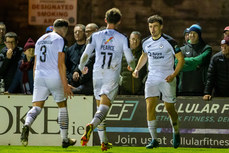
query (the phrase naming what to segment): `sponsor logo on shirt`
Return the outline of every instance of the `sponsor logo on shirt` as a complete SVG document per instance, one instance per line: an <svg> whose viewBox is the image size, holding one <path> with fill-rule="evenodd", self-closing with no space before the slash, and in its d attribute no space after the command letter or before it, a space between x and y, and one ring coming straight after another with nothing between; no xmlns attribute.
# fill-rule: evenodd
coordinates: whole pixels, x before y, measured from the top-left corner
<svg viewBox="0 0 229 153"><path fill-rule="evenodd" d="M103 39L103 42L105 43L102 43L106 45L102 45L101 45L100 49L103 50L107 50L114 51L114 46L110 45L107 45L109 42L112 42L112 39L115 37L110 37L110 38L106 40L107 39Z"/></svg>
<svg viewBox="0 0 229 153"><path fill-rule="evenodd" d="M111 37L107 40L106 40L105 44L106 44L114 38L115 37Z"/></svg>
<svg viewBox="0 0 229 153"><path fill-rule="evenodd" d="M153 57L153 59L164 59L164 57L163 53L159 52L160 53L156 52L148 52L148 55L151 57Z"/></svg>

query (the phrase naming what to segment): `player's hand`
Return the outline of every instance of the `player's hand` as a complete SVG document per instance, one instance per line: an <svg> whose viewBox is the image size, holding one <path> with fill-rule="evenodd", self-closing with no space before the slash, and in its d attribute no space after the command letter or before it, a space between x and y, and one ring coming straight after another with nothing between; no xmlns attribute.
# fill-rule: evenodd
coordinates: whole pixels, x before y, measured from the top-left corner
<svg viewBox="0 0 229 153"><path fill-rule="evenodd" d="M80 76L78 72L74 72L73 75L73 81L77 82L78 81Z"/></svg>
<svg viewBox="0 0 229 153"><path fill-rule="evenodd" d="M174 76L172 75L168 75L170 76L167 76L165 80L167 81L165 82L172 82L174 78Z"/></svg>
<svg viewBox="0 0 229 153"><path fill-rule="evenodd" d="M211 100L212 99L211 95L204 95L203 98L203 100L208 101L206 100Z"/></svg>
<svg viewBox="0 0 229 153"><path fill-rule="evenodd" d="M138 78L139 76L139 71L135 69L133 73L132 72L132 76L135 78Z"/></svg>
<svg viewBox="0 0 229 153"><path fill-rule="evenodd" d="M128 64L127 69L132 72L133 70Z"/></svg>
<svg viewBox="0 0 229 153"><path fill-rule="evenodd" d="M10 50L9 48L6 54L6 57L9 59L11 59L13 54L13 51L10 47Z"/></svg>
<svg viewBox="0 0 229 153"><path fill-rule="evenodd" d="M84 67L82 71L80 72L84 75L88 73L88 67Z"/></svg>
<svg viewBox="0 0 229 153"><path fill-rule="evenodd" d="M72 96L73 98L73 94L72 89L74 89L76 88L72 86L68 84L64 87L64 93L66 98L70 97L70 100Z"/></svg>

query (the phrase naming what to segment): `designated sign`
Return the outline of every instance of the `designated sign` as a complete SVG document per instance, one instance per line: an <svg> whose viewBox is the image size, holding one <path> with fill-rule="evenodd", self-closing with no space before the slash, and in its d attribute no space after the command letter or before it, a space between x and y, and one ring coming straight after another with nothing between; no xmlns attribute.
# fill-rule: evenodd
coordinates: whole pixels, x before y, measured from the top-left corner
<svg viewBox="0 0 229 153"><path fill-rule="evenodd" d="M76 24L77 16L77 0L29 0L29 13L28 20L30 25L53 25L53 23L56 19L61 18L66 19L69 21L70 25L74 25Z"/></svg>
<svg viewBox="0 0 229 153"><path fill-rule="evenodd" d="M181 143L181 147L206 147L229 148L229 98L215 98L211 101L203 101L201 97L178 97L176 106L179 116L180 123ZM150 134L148 130L146 118L146 109L145 100L143 96L118 96L114 101L108 114L106 119L107 121L107 133L109 140L113 145L122 146L145 146L151 139ZM169 117L162 101L160 101L156 107L158 126L157 130L160 146L172 147L172 130ZM94 145L100 145L100 143L97 132L94 132ZM94 113L96 109L94 106Z"/></svg>

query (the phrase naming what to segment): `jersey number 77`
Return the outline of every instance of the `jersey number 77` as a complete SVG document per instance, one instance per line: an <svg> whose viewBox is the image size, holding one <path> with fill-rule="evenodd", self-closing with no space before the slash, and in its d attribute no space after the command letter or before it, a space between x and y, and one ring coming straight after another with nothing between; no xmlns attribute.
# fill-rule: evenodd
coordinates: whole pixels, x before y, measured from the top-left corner
<svg viewBox="0 0 229 153"><path fill-rule="evenodd" d="M103 62L101 68L104 69L105 64L107 64L107 68L110 69L111 62L113 54L114 53L107 52L109 53L103 52L101 52L101 55L103 55ZM106 58L109 58L108 63L106 63Z"/></svg>

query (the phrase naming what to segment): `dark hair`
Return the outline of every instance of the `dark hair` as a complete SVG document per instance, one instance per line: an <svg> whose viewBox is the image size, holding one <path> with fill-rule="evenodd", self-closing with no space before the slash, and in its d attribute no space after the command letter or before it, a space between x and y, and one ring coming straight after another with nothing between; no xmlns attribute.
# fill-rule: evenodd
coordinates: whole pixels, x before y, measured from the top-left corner
<svg viewBox="0 0 229 153"><path fill-rule="evenodd" d="M54 28L63 27L68 27L69 24L67 20L63 19L56 19L53 24Z"/></svg>
<svg viewBox="0 0 229 153"><path fill-rule="evenodd" d="M4 23L5 22L0 22L0 25L2 25L6 27Z"/></svg>
<svg viewBox="0 0 229 153"><path fill-rule="evenodd" d="M163 25L163 18L161 16L157 15L152 15L154 16L150 16L147 21L148 23L152 23L157 22L161 25Z"/></svg>
<svg viewBox="0 0 229 153"><path fill-rule="evenodd" d="M106 12L105 17L108 23L115 24L117 24L121 19L122 15L119 9L117 8L113 8L111 9Z"/></svg>
<svg viewBox="0 0 229 153"><path fill-rule="evenodd" d="M12 38L16 39L14 40L17 41L18 37L16 33L14 32L9 32L5 34L5 42L7 37Z"/></svg>

